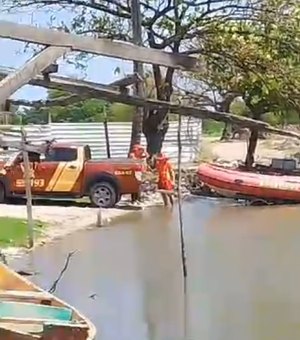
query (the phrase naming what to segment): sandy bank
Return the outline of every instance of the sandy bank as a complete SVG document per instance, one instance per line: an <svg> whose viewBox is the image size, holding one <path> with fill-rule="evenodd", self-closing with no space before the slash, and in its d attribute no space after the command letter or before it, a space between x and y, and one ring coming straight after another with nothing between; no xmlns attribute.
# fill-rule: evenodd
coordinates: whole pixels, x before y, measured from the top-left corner
<svg viewBox="0 0 300 340"><path fill-rule="evenodd" d="M33 218L47 224L47 228L45 228L44 233L40 239L35 244L36 247L50 242L56 239L64 237L67 235L77 231L97 227L98 215L99 210L100 209L82 206L63 206L56 204L58 205L37 205L33 206ZM126 201L121 201L118 207L110 209L101 209L101 215L103 224L106 225L115 220L134 212L139 211L148 207L155 206L161 204L160 196L153 195L153 197L146 199L144 203L139 206L133 206ZM26 219L26 205L10 205L2 204L0 207L0 216ZM4 255L11 257L19 256L24 253L27 249L17 248L7 248L2 251Z"/></svg>
<svg viewBox="0 0 300 340"><path fill-rule="evenodd" d="M255 154L255 161L261 163L267 162L266 163L270 162L272 158L276 158L293 157L297 153L299 153L300 148L299 141L289 138L272 137L265 140L259 140L258 143ZM219 138L207 138L203 137L203 146L204 152L209 151L209 161L215 160L234 161L238 160L240 161L244 161L246 156L247 150L247 145L246 141L233 140L231 141L219 141Z"/></svg>

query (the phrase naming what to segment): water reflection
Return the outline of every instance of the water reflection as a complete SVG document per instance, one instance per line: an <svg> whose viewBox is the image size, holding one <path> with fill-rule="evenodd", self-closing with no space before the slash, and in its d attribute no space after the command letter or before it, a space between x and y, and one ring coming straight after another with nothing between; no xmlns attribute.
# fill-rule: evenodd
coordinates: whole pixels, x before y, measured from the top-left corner
<svg viewBox="0 0 300 340"><path fill-rule="evenodd" d="M162 339L169 340L178 340L183 338L183 300L182 275L180 263L180 254L178 251L178 234L176 228L173 223L174 216L169 209L158 209L150 213L142 228L137 228L136 233L136 241L139 265L140 279L142 283L144 295L144 307L145 319L148 326L148 333L149 339L158 340Z"/></svg>
<svg viewBox="0 0 300 340"><path fill-rule="evenodd" d="M190 257L189 268L193 279L192 284L190 298L192 305L190 309L193 316L191 320L191 331L195 339L198 334L204 339L284 339L298 339L300 334L300 303L299 286L300 272L297 264L300 253L299 247L300 235L299 227L300 209L295 207L247 208L233 207L227 208L221 207L205 222L203 236L196 237L189 243ZM205 323L199 316L201 301L203 308L200 313L206 318Z"/></svg>
<svg viewBox="0 0 300 340"><path fill-rule="evenodd" d="M212 200L197 199L186 202L183 208L188 270L188 340L230 340L235 339L250 340L299 339L300 335L300 272L298 262L300 251L300 207L235 207ZM110 340L181 340L183 336L183 288L177 217L178 212L157 208L113 226L75 234L57 242L51 246L38 249L26 262L41 272L34 280L47 289L54 281L63 265L68 252L77 249L70 266L58 288L57 295L76 306L95 323L99 331L99 339ZM24 269L24 258L16 267Z"/></svg>

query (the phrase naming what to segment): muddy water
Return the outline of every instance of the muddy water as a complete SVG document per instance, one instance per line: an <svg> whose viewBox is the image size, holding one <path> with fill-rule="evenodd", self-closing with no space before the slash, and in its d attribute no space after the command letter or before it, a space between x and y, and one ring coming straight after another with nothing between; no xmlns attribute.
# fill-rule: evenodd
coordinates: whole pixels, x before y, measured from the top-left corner
<svg viewBox="0 0 300 340"><path fill-rule="evenodd" d="M236 207L210 200L196 199L184 203L184 216L188 271L188 298L187 302L188 316L188 340L280 340L284 339L295 340L300 338L300 207ZM77 250L57 290L57 295L76 306L94 322L98 329L98 339L109 340L183 340L184 327L181 265L176 208L173 213L158 208L144 212L116 225L101 229L78 233L57 242L49 247L40 248L31 256L15 266L19 268L29 267L39 272L34 281L46 288L54 281L69 252Z"/></svg>

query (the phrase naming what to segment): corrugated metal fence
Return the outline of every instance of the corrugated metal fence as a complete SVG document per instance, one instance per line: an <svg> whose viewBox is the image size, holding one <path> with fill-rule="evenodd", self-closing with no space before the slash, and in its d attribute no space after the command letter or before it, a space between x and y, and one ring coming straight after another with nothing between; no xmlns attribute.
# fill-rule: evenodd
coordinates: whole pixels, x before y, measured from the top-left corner
<svg viewBox="0 0 300 340"><path fill-rule="evenodd" d="M56 141L91 145L92 155L94 159L106 158L106 145L104 127L103 123L53 123L48 125L31 125L25 127L28 140L34 143L38 144L46 140L56 139ZM202 125L200 120L192 119L183 119L181 135L182 139L182 160L185 162L191 162L195 160L199 152L200 144L201 129ZM131 123L123 122L125 123L108 123L108 127L111 153L111 157L123 157L127 155L130 141L131 131ZM178 150L177 143L177 129L178 123L175 121L171 121L166 137L163 150L173 161L177 161L177 154ZM20 126L15 126L9 132L5 132L3 139L9 141L13 141L20 140ZM141 144L146 145L144 136Z"/></svg>

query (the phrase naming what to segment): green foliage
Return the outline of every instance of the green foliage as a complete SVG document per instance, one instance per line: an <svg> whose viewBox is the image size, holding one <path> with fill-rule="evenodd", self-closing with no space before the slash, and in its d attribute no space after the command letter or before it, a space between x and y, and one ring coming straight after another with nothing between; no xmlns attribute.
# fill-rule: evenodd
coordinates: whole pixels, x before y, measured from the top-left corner
<svg viewBox="0 0 300 340"><path fill-rule="evenodd" d="M113 122L131 122L135 111L135 107L120 103L109 104L103 100L93 99L88 99L72 105L47 107L36 109L33 108L25 110L25 114L22 120L24 124L46 124L50 114L52 122L102 122L107 114L108 121ZM155 98L155 86L152 74L151 73L146 76L145 85L146 96L150 98ZM57 100L71 95L61 90L48 90L48 100ZM172 120L177 119L177 115L171 115L170 119ZM16 119L16 124L19 124L19 118Z"/></svg>
<svg viewBox="0 0 300 340"><path fill-rule="evenodd" d="M131 122L132 120L133 115L135 111L135 107L128 105L127 105L120 103L113 103L110 108L110 110L109 121L116 122Z"/></svg>
<svg viewBox="0 0 300 340"><path fill-rule="evenodd" d="M208 119L203 121L202 128L203 134L206 135L213 137L221 136L224 127L224 123Z"/></svg>
<svg viewBox="0 0 300 340"><path fill-rule="evenodd" d="M262 114L260 119L265 122L269 123L271 125L276 126L280 124L281 120L281 116L278 114L271 112L267 112L263 114Z"/></svg>
<svg viewBox="0 0 300 340"><path fill-rule="evenodd" d="M299 95L300 75L300 64L298 36L300 29L300 7L298 3L289 1L289 17L286 13L287 8L283 6L284 1L266 1L267 11L258 15L259 23L255 20L241 23L232 22L224 24L214 22L210 28L215 30L215 34L211 35L206 39L199 41L204 51L204 61L206 65L202 73L196 75L196 78L207 81L221 95L230 92L235 92L242 96L251 116L257 118L268 112L277 113L298 109L300 105Z"/></svg>
<svg viewBox="0 0 300 340"><path fill-rule="evenodd" d="M23 120L24 124L32 123L37 124L44 124L48 122L48 118L50 114L52 122L100 122L104 120L106 106L106 102L94 99L90 99L76 104L63 107L61 106L55 106L47 108L39 109L34 109L26 110Z"/></svg>
<svg viewBox="0 0 300 340"><path fill-rule="evenodd" d="M115 103L111 105L102 100L94 99L88 99L72 105L64 106L55 106L38 109L31 108L26 110L23 119L23 124L46 124L50 114L52 122L103 122L107 114L108 121L114 122L122 122L131 121L134 108L127 105ZM68 94L63 91L51 90L48 93L48 99L54 100L68 96Z"/></svg>
<svg viewBox="0 0 300 340"><path fill-rule="evenodd" d="M204 38L200 38L197 46L201 48L205 66L201 72L194 76L206 83L214 91L223 97L227 94L234 93L242 97L248 110L247 115L255 119L263 120L275 125L287 120L288 113L298 111L300 107L300 57L299 53L300 47L299 33L300 29L300 5L299 1L268 0L264 1L264 10L257 13L252 20L241 22L212 22L209 29L215 33ZM258 136L256 132L252 132L252 136L248 148L246 160L246 165L251 166L254 161L254 154ZM242 110L239 114L247 113Z"/></svg>
<svg viewBox="0 0 300 340"><path fill-rule="evenodd" d="M248 108L243 100L237 98L233 100L230 105L230 112L237 115L242 116L249 116L250 112L249 113L249 108Z"/></svg>
<svg viewBox="0 0 300 340"><path fill-rule="evenodd" d="M47 124L48 122L48 111L49 110L29 108L31 109L25 109L22 118L22 124ZM53 121L55 122L55 118Z"/></svg>

